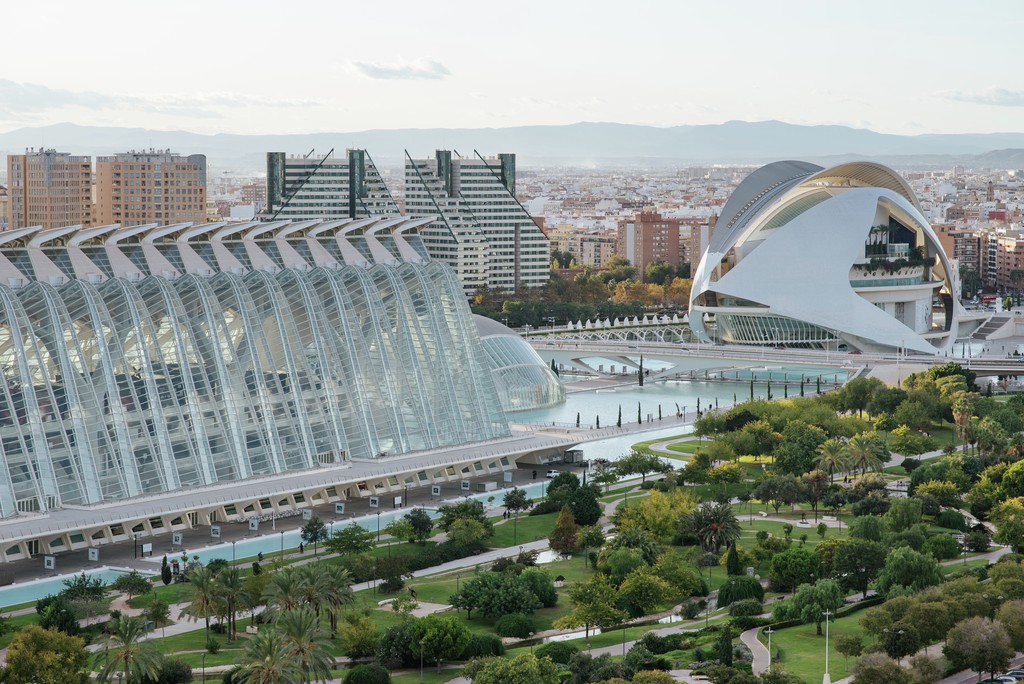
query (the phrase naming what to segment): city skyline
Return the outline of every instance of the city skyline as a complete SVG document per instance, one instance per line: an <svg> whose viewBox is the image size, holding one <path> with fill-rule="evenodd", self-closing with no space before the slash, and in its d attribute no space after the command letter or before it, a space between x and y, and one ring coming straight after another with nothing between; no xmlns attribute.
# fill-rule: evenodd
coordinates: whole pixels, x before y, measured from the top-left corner
<svg viewBox="0 0 1024 684"><path fill-rule="evenodd" d="M74 69L54 52L39 52L39 31L8 31L9 53L37 55L0 70L0 132L61 122L217 133L297 133L424 127L498 127L604 121L660 126L775 120L804 125L837 124L897 134L1021 131L1019 108L1024 105L1024 80L989 33L995 19L1004 33L1024 22L1017 5L1000 1L970 15L953 3L864 4L855 15L843 7L794 2L785 12L764 4L642 3L626 14L610 3L527 4L501 15L461 2L443 14L429 6L400 2L385 16L370 6L317 4L315 26L307 14L282 16L279 7L266 2L249 3L244 16L229 4L178 3L175 13L119 2L103 2L106 11L56 0L5 9L8 26L45 27L48 44L70 44L91 36L109 36L76 53ZM165 35L182 37L211 26L204 50L186 49L187 41L144 50L157 24Z"/></svg>

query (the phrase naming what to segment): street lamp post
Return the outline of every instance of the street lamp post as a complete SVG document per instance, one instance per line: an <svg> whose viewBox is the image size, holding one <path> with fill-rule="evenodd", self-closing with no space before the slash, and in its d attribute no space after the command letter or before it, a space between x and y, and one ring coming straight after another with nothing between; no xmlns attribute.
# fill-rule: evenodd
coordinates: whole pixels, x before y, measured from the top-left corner
<svg viewBox="0 0 1024 684"><path fill-rule="evenodd" d="M626 654L626 624L627 623L623 622L622 629L622 644L623 656L627 655Z"/></svg>
<svg viewBox="0 0 1024 684"><path fill-rule="evenodd" d="M528 340L531 327L531 325L530 324L526 324L524 326L525 332L525 336Z"/></svg>
<svg viewBox="0 0 1024 684"><path fill-rule="evenodd" d="M380 538L380 518L381 512L378 510L376 514L377 518L377 541L379 544Z"/></svg>
<svg viewBox="0 0 1024 684"><path fill-rule="evenodd" d="M831 684L829 669L829 622L830 618L834 613L829 610L825 610L823 614L825 618L826 628L825 666L825 670L823 678L823 684Z"/></svg>
<svg viewBox="0 0 1024 684"><path fill-rule="evenodd" d="M134 549L134 558L138 559L138 540L140 535L137 533L133 533Z"/></svg>
<svg viewBox="0 0 1024 684"><path fill-rule="evenodd" d="M776 631L769 627L764 630L764 634L766 634L768 638L768 671L771 672L771 662L772 658L771 645L771 635Z"/></svg>
<svg viewBox="0 0 1024 684"><path fill-rule="evenodd" d="M283 530L279 532L280 536L280 556L283 562L284 542L284 530Z"/></svg>
<svg viewBox="0 0 1024 684"><path fill-rule="evenodd" d="M202 682L205 684L206 681L205 676L205 658L208 654L204 651L201 655L202 678Z"/></svg>
<svg viewBox="0 0 1024 684"><path fill-rule="evenodd" d="M419 643L420 645L420 683L422 684L424 680L423 659L423 653L425 645L425 639L421 639Z"/></svg>
<svg viewBox="0 0 1024 684"><path fill-rule="evenodd" d="M233 540L231 543L232 547L232 564L235 564L236 560L235 546L237 540Z"/></svg>
<svg viewBox="0 0 1024 684"><path fill-rule="evenodd" d="M549 322L552 330L554 329L556 318L552 316L550 317L546 317L545 320Z"/></svg>
<svg viewBox="0 0 1024 684"><path fill-rule="evenodd" d="M530 644L530 654L533 655L533 646L534 648L533 638L535 634L534 632L530 632L529 634Z"/></svg>

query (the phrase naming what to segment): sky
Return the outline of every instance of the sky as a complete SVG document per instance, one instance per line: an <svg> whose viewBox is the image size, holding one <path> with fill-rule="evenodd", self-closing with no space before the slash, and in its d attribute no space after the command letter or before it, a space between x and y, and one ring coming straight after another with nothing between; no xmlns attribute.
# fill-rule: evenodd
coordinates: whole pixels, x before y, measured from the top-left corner
<svg viewBox="0 0 1024 684"><path fill-rule="evenodd" d="M207 133L280 134L406 128L483 128L599 121L667 126L775 119L796 124L839 124L896 134L1024 132L1024 73L1015 57L1015 38L1024 27L1024 3L1015 0L972 3L941 0L832 1L760 0L519 0L515 2L306 0L302 2L217 0L156 2L35 0L5 4L0 13L4 48L0 60L0 131L65 122Z"/></svg>

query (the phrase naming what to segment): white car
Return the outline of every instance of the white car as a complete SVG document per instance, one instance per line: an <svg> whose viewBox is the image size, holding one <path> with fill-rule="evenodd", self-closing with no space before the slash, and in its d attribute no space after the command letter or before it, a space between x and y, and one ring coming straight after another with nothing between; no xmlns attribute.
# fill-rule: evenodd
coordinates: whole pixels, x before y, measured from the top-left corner
<svg viewBox="0 0 1024 684"><path fill-rule="evenodd" d="M553 469L548 471L547 472L545 477L548 478L553 478L558 476L560 471L556 470Z"/></svg>

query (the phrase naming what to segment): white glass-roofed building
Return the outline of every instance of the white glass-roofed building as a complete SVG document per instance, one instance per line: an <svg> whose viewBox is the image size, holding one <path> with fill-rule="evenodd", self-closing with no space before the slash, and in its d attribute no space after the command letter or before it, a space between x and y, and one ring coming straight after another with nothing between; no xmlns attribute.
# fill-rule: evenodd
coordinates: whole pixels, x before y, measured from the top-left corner
<svg viewBox="0 0 1024 684"><path fill-rule="evenodd" d="M193 224L19 229L0 234L0 518L121 501L502 438L510 434L488 362L458 279L448 267L430 260L414 229L430 220L397 217L331 221Z"/></svg>
<svg viewBox="0 0 1024 684"><path fill-rule="evenodd" d="M742 344L887 351L902 349L934 354L950 347L956 335L959 312L950 264L909 185L895 171L873 162L846 163L827 169L806 162L782 160L753 171L729 197L694 276L690 320L694 333L703 340Z"/></svg>
<svg viewBox="0 0 1024 684"><path fill-rule="evenodd" d="M531 345L517 333L498 322L482 316L474 315L481 342L491 370L502 407L507 412L514 412L545 408L558 405L565 401L565 389L561 381L545 363Z"/></svg>

